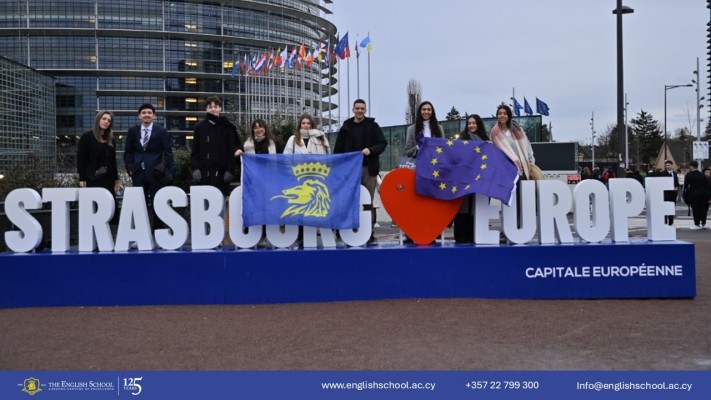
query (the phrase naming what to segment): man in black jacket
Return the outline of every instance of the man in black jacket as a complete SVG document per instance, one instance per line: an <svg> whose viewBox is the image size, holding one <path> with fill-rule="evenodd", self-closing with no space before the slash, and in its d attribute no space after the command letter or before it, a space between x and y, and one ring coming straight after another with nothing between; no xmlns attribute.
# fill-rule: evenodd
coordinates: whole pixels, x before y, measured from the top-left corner
<svg viewBox="0 0 711 400"><path fill-rule="evenodd" d="M673 169L673 162L670 160L665 160L665 170L661 176L671 176L673 179L673 190L664 191L664 200L673 202L676 208L676 202L677 196L679 189L679 182L678 177L676 173ZM664 222L671 226L674 220L674 215L667 215Z"/></svg>
<svg viewBox="0 0 711 400"><path fill-rule="evenodd" d="M197 124L194 129L194 137L191 146L191 166L193 173L193 180L194 184L209 185L219 188L226 197L230 192L230 184L234 178L235 161L234 152L243 147L235 126L225 117L220 115L222 109L219 97L211 97L206 100L206 118Z"/></svg>
<svg viewBox="0 0 711 400"><path fill-rule="evenodd" d="M370 209L373 216L371 222L373 227L375 223L375 215L372 204L377 184L377 178L380 171L380 164L379 157L384 151L387 146L387 142L380 127L373 118L364 117L367 110L365 101L361 99L354 100L353 109L354 117L346 120L339 131L333 153L343 153L355 151L361 151L363 155L363 165L361 173L361 184L369 191L371 198L371 204L364 207ZM372 245L378 243L372 233L367 244Z"/></svg>

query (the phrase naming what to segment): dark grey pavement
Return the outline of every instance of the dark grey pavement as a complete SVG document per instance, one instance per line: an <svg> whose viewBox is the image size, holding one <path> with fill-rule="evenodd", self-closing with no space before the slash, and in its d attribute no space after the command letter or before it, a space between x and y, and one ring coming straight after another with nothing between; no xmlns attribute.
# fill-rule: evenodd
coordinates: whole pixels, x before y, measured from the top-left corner
<svg viewBox="0 0 711 400"><path fill-rule="evenodd" d="M679 208L678 239L695 243L698 296L694 299L603 300L555 300L413 299L382 301L236 306L85 307L0 309L0 368L8 370L137 370L141 369L204 370L548 370L710 370L711 364L711 230L690 231L688 217ZM384 242L397 240L397 230L387 221L382 221L377 233ZM644 236L643 229L634 223L632 234Z"/></svg>

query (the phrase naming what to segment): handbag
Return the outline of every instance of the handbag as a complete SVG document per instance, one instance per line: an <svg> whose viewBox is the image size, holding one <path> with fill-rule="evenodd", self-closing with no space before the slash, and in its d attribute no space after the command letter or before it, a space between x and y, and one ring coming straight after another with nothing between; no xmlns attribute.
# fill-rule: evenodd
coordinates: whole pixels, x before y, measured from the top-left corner
<svg viewBox="0 0 711 400"><path fill-rule="evenodd" d="M545 180L547 179L541 168L534 164L529 164L529 179L532 180Z"/></svg>
<svg viewBox="0 0 711 400"><path fill-rule="evenodd" d="M103 166L95 170L94 172L90 178L93 180L97 180L102 178L107 175L107 167L105 166Z"/></svg>
<svg viewBox="0 0 711 400"><path fill-rule="evenodd" d="M685 204L689 205L691 204L691 200L690 191L688 190L683 190L682 194L682 198Z"/></svg>

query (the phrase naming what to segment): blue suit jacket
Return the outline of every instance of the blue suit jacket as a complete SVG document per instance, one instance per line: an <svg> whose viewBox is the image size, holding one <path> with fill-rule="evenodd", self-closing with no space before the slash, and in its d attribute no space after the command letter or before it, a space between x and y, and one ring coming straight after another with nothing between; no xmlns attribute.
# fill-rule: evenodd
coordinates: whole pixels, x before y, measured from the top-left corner
<svg viewBox="0 0 711 400"><path fill-rule="evenodd" d="M172 149L172 140L170 135L165 128L154 123L152 129L151 134L145 150L141 144L141 125L135 125L128 130L125 142L124 153L124 159L126 170L134 179L134 185L136 178L148 181L143 183L159 183L155 181L155 169L162 162L164 163L165 173L175 177L175 164Z"/></svg>

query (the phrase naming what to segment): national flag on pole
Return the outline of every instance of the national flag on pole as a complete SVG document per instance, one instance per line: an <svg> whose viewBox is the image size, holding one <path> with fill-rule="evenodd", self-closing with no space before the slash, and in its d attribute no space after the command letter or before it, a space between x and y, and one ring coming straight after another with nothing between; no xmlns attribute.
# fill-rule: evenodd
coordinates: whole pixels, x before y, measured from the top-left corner
<svg viewBox="0 0 711 400"><path fill-rule="evenodd" d="M442 138L425 138L422 146L420 147L416 161L416 193L425 196L446 200L454 199L474 193L478 193L500 200L509 206L515 191L515 187L519 177L517 167L504 153L491 143L483 141L471 141Z"/></svg>
<svg viewBox="0 0 711 400"><path fill-rule="evenodd" d="M306 48L304 44L305 43L302 43L299 50L298 54L300 59L305 60L306 60L307 54Z"/></svg>
<svg viewBox="0 0 711 400"><path fill-rule="evenodd" d="M344 59L350 55L350 52L348 48L348 31L338 42L336 45L334 50L340 59Z"/></svg>
<svg viewBox="0 0 711 400"><path fill-rule="evenodd" d="M361 41L360 46L362 48L367 48L368 53L369 52L372 51L373 46L370 38L368 33L367 38L365 38Z"/></svg>
<svg viewBox="0 0 711 400"><path fill-rule="evenodd" d="M536 112L542 115L549 116L549 108L547 104L536 97Z"/></svg>
<svg viewBox="0 0 711 400"><path fill-rule="evenodd" d="M295 61L297 58L297 46L294 46L288 61L288 68L293 70Z"/></svg>
<svg viewBox="0 0 711 400"><path fill-rule="evenodd" d="M240 63L238 59L235 60L231 73L231 77L234 78L235 78L240 67Z"/></svg>
<svg viewBox="0 0 711 400"><path fill-rule="evenodd" d="M247 54L245 54L243 58L243 60L240 66L240 71L243 76L246 72L248 64Z"/></svg>
<svg viewBox="0 0 711 400"><path fill-rule="evenodd" d="M361 151L340 154L320 155L297 154L287 155L243 154L242 215L245 226L266 225L299 225L335 229L354 229L359 227L360 193L360 181L363 157Z"/></svg>
<svg viewBox="0 0 711 400"><path fill-rule="evenodd" d="M520 116L520 110L523 109L523 108L518 101L514 98L512 98L514 103L514 109L513 111L515 116Z"/></svg>
<svg viewBox="0 0 711 400"><path fill-rule="evenodd" d="M533 114L533 112L526 98L524 96L524 111L526 115L530 115L529 116Z"/></svg>
<svg viewBox="0 0 711 400"><path fill-rule="evenodd" d="M254 72L260 72L265 66L267 62L267 56L266 52L265 52L254 65Z"/></svg>
<svg viewBox="0 0 711 400"><path fill-rule="evenodd" d="M330 57L331 51L331 47L330 36L324 49L325 56L324 54L324 63L327 67L331 65L331 55Z"/></svg>

